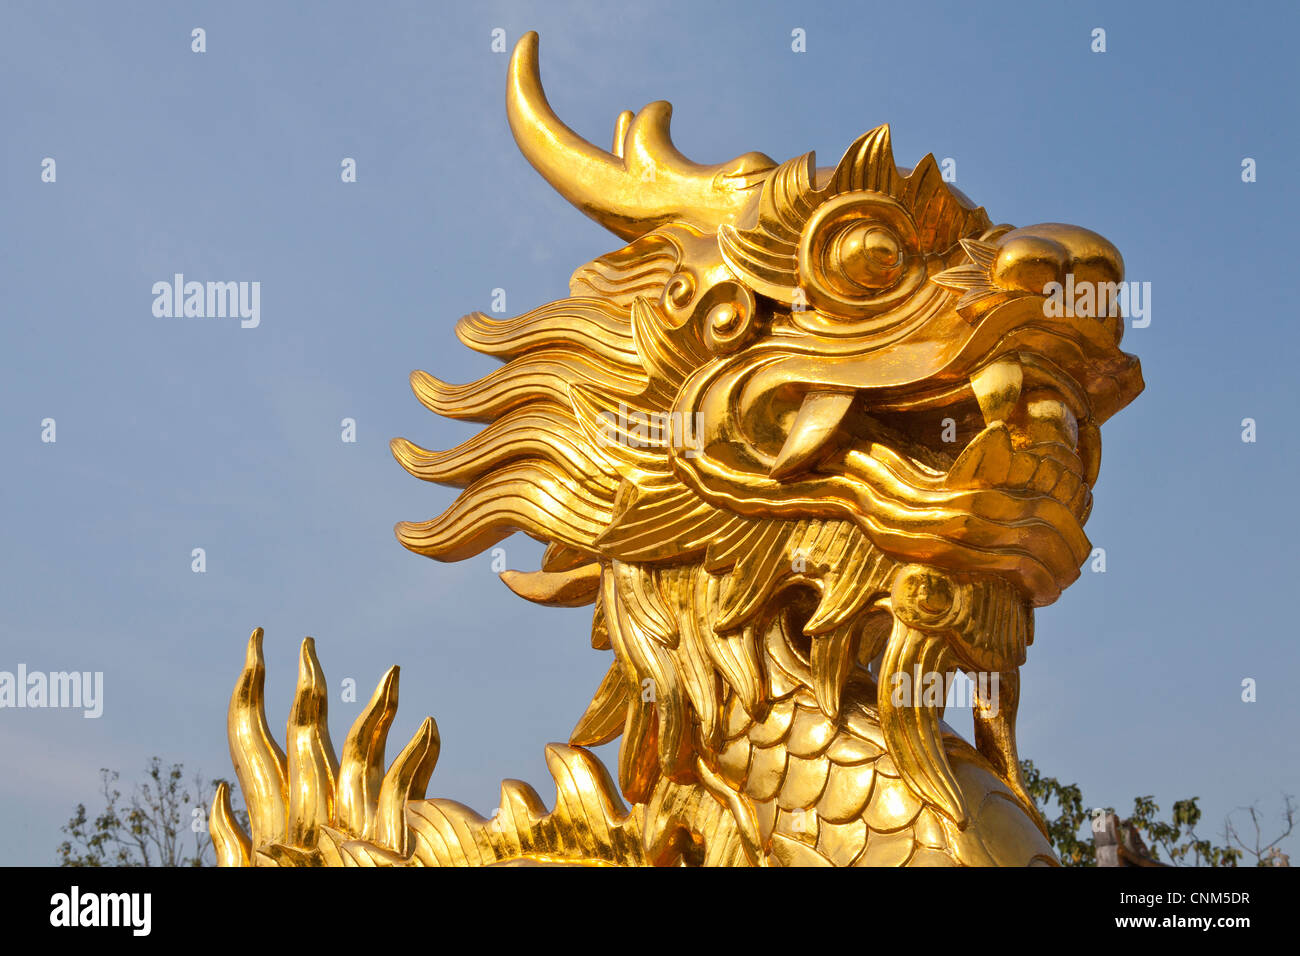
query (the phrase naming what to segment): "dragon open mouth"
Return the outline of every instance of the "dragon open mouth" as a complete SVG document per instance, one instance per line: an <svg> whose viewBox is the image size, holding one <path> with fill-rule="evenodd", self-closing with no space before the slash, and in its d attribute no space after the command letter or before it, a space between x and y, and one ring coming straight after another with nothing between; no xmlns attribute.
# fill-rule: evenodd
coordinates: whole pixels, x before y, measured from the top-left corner
<svg viewBox="0 0 1300 956"><path fill-rule="evenodd" d="M1025 496L1047 495L1062 504L1082 523L1086 518L1100 462L1099 429L1091 421L1088 398L1069 375L1049 360L1029 352L1012 352L988 362L959 387L918 393L893 401L873 401L849 391L810 391L805 394L769 473L774 478L787 478L840 449L848 473L890 469L915 488L935 491L984 488Z"/></svg>
<svg viewBox="0 0 1300 956"><path fill-rule="evenodd" d="M977 359L950 365L943 375L900 385L849 387L849 370L831 384L800 382L792 373L790 357L775 350L711 367L684 388L680 407L693 410L700 433L686 438L698 455L678 459L678 475L709 502L744 514L771 507L786 515L852 516L875 545L898 560L961 570L989 570L1006 575L1033 605L1049 604L1075 578L1092 548L1082 529L1089 513L1100 460L1099 422L1093 397L1079 383L1078 360L1059 344L1068 340L1056 335L1009 335Z"/></svg>

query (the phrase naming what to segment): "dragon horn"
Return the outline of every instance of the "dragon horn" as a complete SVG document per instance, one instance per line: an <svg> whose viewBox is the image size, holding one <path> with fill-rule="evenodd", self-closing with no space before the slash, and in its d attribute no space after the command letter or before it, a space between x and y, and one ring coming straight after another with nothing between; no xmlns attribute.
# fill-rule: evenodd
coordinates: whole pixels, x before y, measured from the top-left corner
<svg viewBox="0 0 1300 956"><path fill-rule="evenodd" d="M567 201L623 239L632 240L669 221L681 221L713 233L722 223L733 221L749 202L750 192L776 165L769 157L757 152L746 153L729 162L705 167L688 160L674 147L669 130L671 105L663 101L651 103L629 121L622 113L616 125L615 154L596 147L565 125L551 109L542 87L538 62L538 34L529 31L518 40L510 61L506 100L508 121L521 153Z"/></svg>

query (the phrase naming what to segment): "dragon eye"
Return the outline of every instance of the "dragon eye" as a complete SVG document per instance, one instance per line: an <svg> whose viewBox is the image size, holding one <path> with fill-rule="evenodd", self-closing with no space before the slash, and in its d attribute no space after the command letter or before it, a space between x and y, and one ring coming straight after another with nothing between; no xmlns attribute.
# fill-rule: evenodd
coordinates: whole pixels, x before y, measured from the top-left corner
<svg viewBox="0 0 1300 956"><path fill-rule="evenodd" d="M887 228L867 222L855 222L841 230L826 248L825 275L832 285L841 286L840 291L849 295L868 290L881 290L893 285L903 274L905 253L896 236Z"/></svg>
<svg viewBox="0 0 1300 956"><path fill-rule="evenodd" d="M928 272L914 221L904 207L893 198L877 192L863 190L841 194L818 207L805 224L798 248L798 279L811 307L828 316L853 320L870 318L896 307L922 285Z"/></svg>

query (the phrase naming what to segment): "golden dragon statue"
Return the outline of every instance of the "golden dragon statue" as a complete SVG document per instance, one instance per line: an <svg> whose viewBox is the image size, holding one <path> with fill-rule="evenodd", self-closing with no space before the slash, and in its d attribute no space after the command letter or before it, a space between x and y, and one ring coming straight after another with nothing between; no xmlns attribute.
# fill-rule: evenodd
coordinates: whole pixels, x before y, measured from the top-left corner
<svg viewBox="0 0 1300 956"><path fill-rule="evenodd" d="M449 800L423 798L441 745L431 718L386 769L385 740L397 706L398 669L387 673L336 755L327 729L326 682L307 638L283 751L266 727L260 629L254 632L228 714L230 749L252 832L240 828L223 784L211 809L210 830L221 865L1055 865L1043 821L1021 779L1015 734L1020 668L1033 637L1033 608L1054 602L1092 552L1083 530L1100 464L1100 425L1143 389L1139 361L1117 348L1125 321L1111 295L1124 278L1121 254L1097 233L1065 224L998 225L946 181L932 155L909 170L895 166L887 126L859 137L834 167L818 167L813 152L779 164L757 151L711 167L690 162L672 145L666 101L617 117L612 152L589 144L554 115L541 87L536 33L517 43L508 68L507 119L523 155L560 194L627 244L575 271L567 297L506 321L470 313L455 328L462 342L505 363L476 382L453 386L417 370L410 379L416 397L434 413L487 425L459 447L437 453L397 438L393 455L415 477L464 489L442 516L396 526L404 547L444 562L470 558L517 531L548 544L539 571L502 573L505 584L529 601L567 607L595 604L590 644L614 660L567 742L546 749L558 797L550 810L528 784L507 780L490 818ZM967 742L941 719L954 674L973 678L974 742ZM1105 309L1049 309L1052 283L1095 288ZM621 737L615 781L587 748Z"/></svg>

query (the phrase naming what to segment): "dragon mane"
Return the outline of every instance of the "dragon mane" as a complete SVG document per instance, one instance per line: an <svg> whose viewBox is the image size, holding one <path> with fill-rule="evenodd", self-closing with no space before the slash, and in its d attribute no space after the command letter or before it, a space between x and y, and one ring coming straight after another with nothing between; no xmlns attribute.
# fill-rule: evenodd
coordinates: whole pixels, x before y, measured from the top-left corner
<svg viewBox="0 0 1300 956"><path fill-rule="evenodd" d="M469 385L449 385L420 370L412 374L412 388L423 405L445 417L489 423L481 432L447 452L427 451L402 438L391 443L395 458L415 477L465 489L443 514L429 521L398 523L396 533L405 548L439 560L454 561L478 554L517 530L548 544L540 572L502 574L514 591L539 603L572 606L595 601L592 646L617 651L615 660L569 740L574 745L601 745L623 734L618 780L628 799L644 801L660 772L674 780L692 780L699 752L720 740L723 706L728 689L752 718L763 716L771 678L761 643L770 621L762 615L772 596L787 586L806 585L817 597L799 628L809 639L809 665L820 707L833 718L856 653L868 661L878 653L888 632L887 616L858 613L888 592L894 564L849 520L753 518L718 509L699 498L673 472L668 449L685 426L671 418L670 404L688 375L712 358L699 321L673 326L659 303L686 252L670 230L659 230L577 269L570 282L571 296L502 322L474 312L458 322L456 335L470 348L506 360L503 366ZM797 680L789 673L775 676L779 685Z"/></svg>

